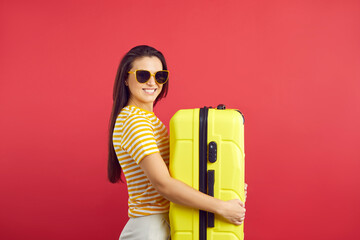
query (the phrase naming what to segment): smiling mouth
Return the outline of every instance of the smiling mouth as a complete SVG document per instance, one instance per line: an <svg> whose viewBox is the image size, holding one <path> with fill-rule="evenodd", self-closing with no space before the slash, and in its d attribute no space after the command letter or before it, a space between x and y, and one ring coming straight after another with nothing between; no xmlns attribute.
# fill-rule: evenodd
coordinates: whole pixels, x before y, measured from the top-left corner
<svg viewBox="0 0 360 240"><path fill-rule="evenodd" d="M156 93L154 92L158 89L154 88L156 89L143 89L146 93L151 94Z"/></svg>

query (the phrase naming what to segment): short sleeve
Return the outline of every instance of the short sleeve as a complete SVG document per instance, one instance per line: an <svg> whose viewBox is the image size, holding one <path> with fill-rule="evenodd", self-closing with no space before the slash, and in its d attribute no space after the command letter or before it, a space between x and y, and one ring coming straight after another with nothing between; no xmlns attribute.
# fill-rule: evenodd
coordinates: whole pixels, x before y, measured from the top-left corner
<svg viewBox="0 0 360 240"><path fill-rule="evenodd" d="M142 159L146 156L155 153L159 152L156 142L152 125L149 119L142 115L130 115L124 122L122 130L121 146L134 160L138 165Z"/></svg>

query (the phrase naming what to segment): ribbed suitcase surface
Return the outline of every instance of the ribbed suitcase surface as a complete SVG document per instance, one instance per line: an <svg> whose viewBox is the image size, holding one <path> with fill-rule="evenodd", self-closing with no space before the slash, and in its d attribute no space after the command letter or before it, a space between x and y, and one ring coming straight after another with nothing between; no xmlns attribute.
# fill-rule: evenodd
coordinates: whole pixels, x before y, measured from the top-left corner
<svg viewBox="0 0 360 240"><path fill-rule="evenodd" d="M209 109L205 107L200 109L192 109L180 110L170 119L170 172L173 177L184 182L198 190L223 200L229 200L237 198L244 201L244 160L245 156L244 149L244 119L242 115L238 110L230 109ZM244 239L243 225L236 226L219 217L209 213L171 203L170 206L170 216L171 234L172 240L240 240Z"/></svg>

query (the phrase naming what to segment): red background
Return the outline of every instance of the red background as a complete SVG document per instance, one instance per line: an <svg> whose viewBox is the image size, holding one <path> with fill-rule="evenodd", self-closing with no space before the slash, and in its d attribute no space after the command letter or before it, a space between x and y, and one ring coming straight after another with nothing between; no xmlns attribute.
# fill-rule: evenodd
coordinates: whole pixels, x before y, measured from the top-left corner
<svg viewBox="0 0 360 240"><path fill-rule="evenodd" d="M122 56L132 47L139 44L149 44L161 50L166 57L171 74L169 95L154 110L167 126L172 115L181 108L192 108L225 103L227 107L240 109L245 114L246 180L249 185L245 234L246 240L360 239L360 176L360 152L359 148L360 132L360 2L348 0L262 1L240 1L234 0L202 1L89 1L1 0L0 5L0 113L0 160L0 239L117 239L127 219L127 196L125 184L110 184L107 180L107 130L112 101L112 88L118 64Z"/></svg>

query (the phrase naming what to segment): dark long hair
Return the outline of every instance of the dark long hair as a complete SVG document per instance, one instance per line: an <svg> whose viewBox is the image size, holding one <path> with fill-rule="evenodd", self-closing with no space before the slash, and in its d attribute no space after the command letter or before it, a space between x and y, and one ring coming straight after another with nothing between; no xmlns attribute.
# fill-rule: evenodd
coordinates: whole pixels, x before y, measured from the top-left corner
<svg viewBox="0 0 360 240"><path fill-rule="evenodd" d="M113 144L113 132L116 120L118 115L123 107L127 105L130 95L129 89L125 84L125 80L127 80L129 74L128 73L133 66L132 65L135 60L144 57L156 57L162 62L163 70L167 70L167 65L164 57L162 53L154 48L149 46L144 45L140 45L133 48L123 57L119 65L115 79L113 91L113 105L110 119L109 130L109 141L108 148L109 146L108 163L108 178L111 183L115 183L121 180L121 172L122 170L117 158L116 152L115 152ZM154 107L158 101L167 95L168 91L169 80L163 86L161 93L159 94L154 103Z"/></svg>

